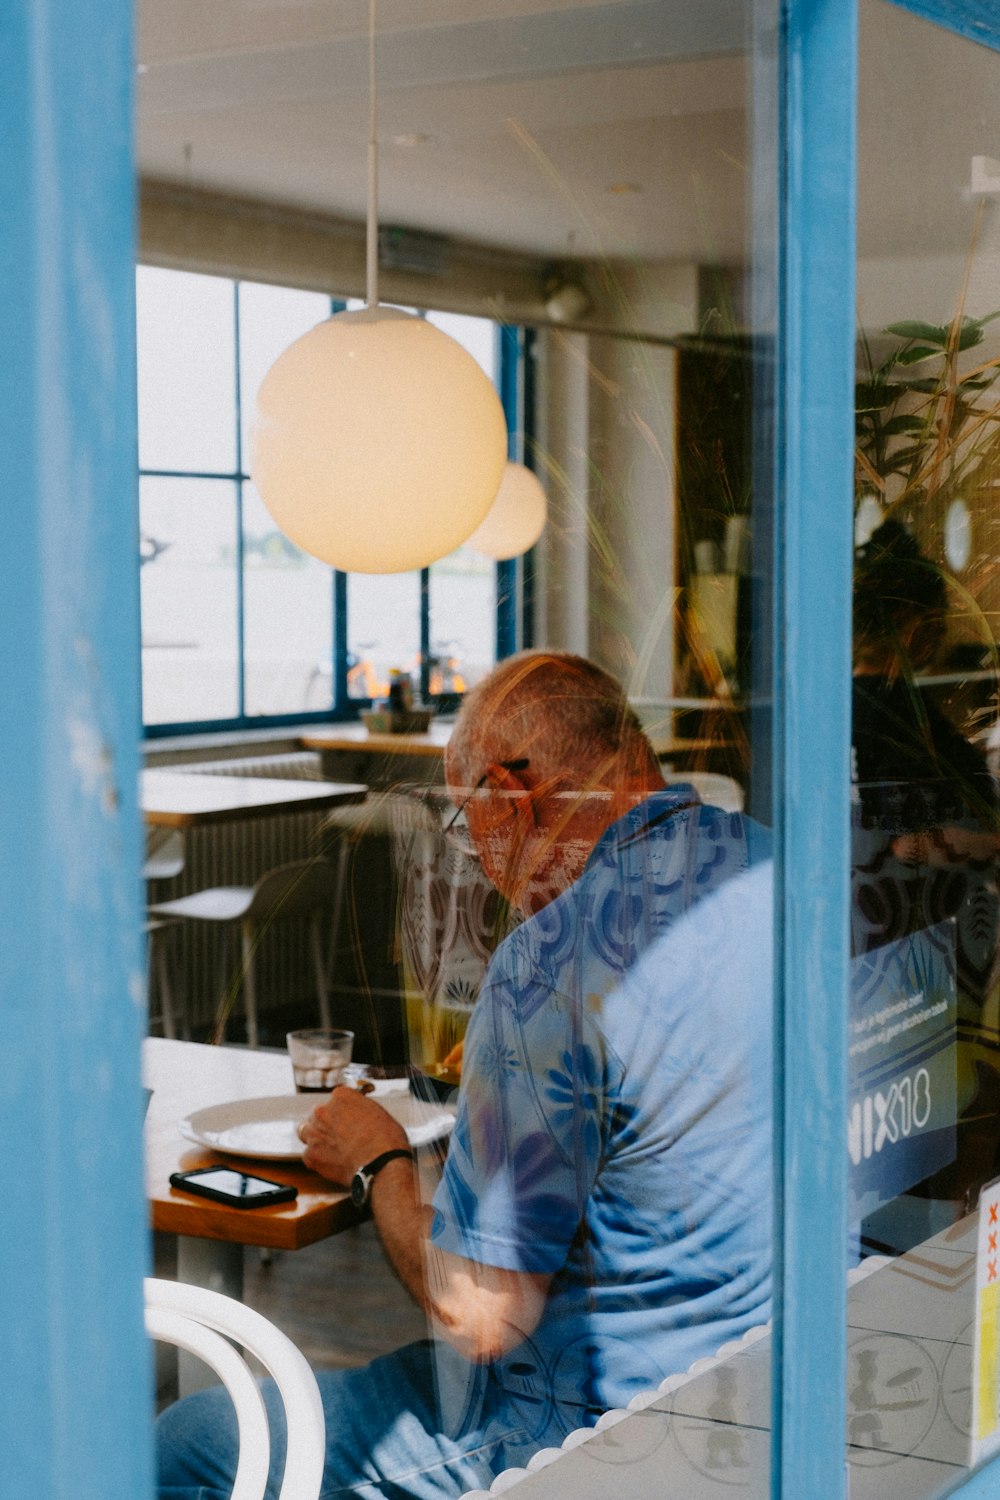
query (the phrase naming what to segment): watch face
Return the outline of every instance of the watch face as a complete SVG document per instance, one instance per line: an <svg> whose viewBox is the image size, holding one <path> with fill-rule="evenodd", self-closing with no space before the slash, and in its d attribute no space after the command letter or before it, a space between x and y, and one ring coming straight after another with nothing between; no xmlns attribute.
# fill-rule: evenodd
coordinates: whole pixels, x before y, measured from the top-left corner
<svg viewBox="0 0 1000 1500"><path fill-rule="evenodd" d="M369 1193L369 1181L360 1170L354 1174L351 1184L350 1193L352 1204L357 1208L362 1208L367 1204Z"/></svg>

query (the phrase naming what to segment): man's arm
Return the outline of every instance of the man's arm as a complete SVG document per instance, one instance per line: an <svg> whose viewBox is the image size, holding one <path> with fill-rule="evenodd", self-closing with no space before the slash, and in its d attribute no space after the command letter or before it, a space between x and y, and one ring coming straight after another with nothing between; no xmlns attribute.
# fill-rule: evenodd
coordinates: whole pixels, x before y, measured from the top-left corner
<svg viewBox="0 0 1000 1500"><path fill-rule="evenodd" d="M443 1335L469 1359L483 1364L518 1346L537 1326L551 1277L490 1267L435 1249L429 1238L430 1208L420 1203L413 1165L402 1158L390 1162L377 1174L372 1187L372 1206L376 1224L388 1257L401 1281L420 1306L439 1322ZM300 1126L306 1166L341 1186L348 1186L355 1170L384 1151L408 1146L405 1130L372 1099L352 1089L341 1086Z"/></svg>

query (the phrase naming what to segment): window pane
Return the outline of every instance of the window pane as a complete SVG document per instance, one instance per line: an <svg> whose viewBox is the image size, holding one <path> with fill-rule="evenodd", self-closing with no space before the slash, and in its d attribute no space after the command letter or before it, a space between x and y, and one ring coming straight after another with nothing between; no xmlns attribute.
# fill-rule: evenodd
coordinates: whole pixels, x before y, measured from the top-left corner
<svg viewBox="0 0 1000 1500"><path fill-rule="evenodd" d="M850 1057L849 1190L863 1255L915 1253L872 1276L877 1291L849 1302L848 1459L857 1470L910 1460L906 1493L917 1498L952 1491L961 1469L984 1454L976 1435L998 1447L997 1366L987 1341L997 1328L984 1261L977 1292L977 1218L980 1190L1000 1172L1000 1037L996 1009L1000 928L997 667L1000 632L997 502L1000 486L1000 338L993 318L1000 307L1000 225L994 201L969 191L974 152L1000 137L1000 56L878 0L863 0L860 64L856 523L855 536Z"/></svg>
<svg viewBox="0 0 1000 1500"><path fill-rule="evenodd" d="M430 694L462 692L479 681L496 662L496 565L492 560L461 547L451 556L432 565L430 592L430 654L428 688ZM426 320L458 342L479 364L492 382L498 375L498 327L492 320L446 312L429 311Z"/></svg>
<svg viewBox="0 0 1000 1500"><path fill-rule="evenodd" d="M236 485L227 481L146 477L140 481L142 658L143 717L145 723L201 722L234 717L238 711L238 645Z"/></svg>
<svg viewBox="0 0 1000 1500"><path fill-rule="evenodd" d="M388 693L390 669L399 669L411 675L416 696L419 684L420 652L420 573L387 575L349 575L347 595L348 621L348 696L354 698L382 697Z"/></svg>
<svg viewBox="0 0 1000 1500"><path fill-rule="evenodd" d="M451 337L475 358L490 379L495 380L497 376L497 326L491 320L446 312L428 311L427 321Z"/></svg>
<svg viewBox="0 0 1000 1500"><path fill-rule="evenodd" d="M331 569L302 552L278 531L252 483L243 486L244 573L245 711L248 715L293 713L332 708L333 688L331 665L333 583Z"/></svg>
<svg viewBox="0 0 1000 1500"><path fill-rule="evenodd" d="M496 563L468 549L462 548L430 568L430 636L429 693L461 693L482 679L495 663L496 629Z"/></svg>
<svg viewBox="0 0 1000 1500"><path fill-rule="evenodd" d="M137 307L139 452L141 468L232 473L236 463L234 297L232 280L141 266L137 269Z"/></svg>
<svg viewBox="0 0 1000 1500"><path fill-rule="evenodd" d="M245 473L250 471L250 445L254 407L260 383L275 360L291 343L318 323L330 317L330 298L323 294L256 283L240 282L238 287L240 334L240 389L242 424L242 465Z"/></svg>

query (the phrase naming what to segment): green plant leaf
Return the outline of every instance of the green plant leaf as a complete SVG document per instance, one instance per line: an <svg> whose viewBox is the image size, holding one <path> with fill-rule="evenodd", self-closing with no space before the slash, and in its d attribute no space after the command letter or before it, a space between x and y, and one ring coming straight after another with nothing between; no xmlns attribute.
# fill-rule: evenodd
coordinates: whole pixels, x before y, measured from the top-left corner
<svg viewBox="0 0 1000 1500"><path fill-rule="evenodd" d="M940 351L946 349L951 341L952 325L933 325L924 322L907 320L887 326L886 331L908 340L917 340ZM957 344L958 351L977 346L983 340L983 324L988 319L975 319L964 317L961 323ZM912 351L902 351L898 357L901 363L911 362L905 356Z"/></svg>
<svg viewBox="0 0 1000 1500"><path fill-rule="evenodd" d="M960 330L957 348L961 351L968 349L981 343L984 335L981 322L977 320L965 319Z"/></svg>
<svg viewBox="0 0 1000 1500"><path fill-rule="evenodd" d="M887 326L885 331L908 340L918 340L943 348L947 345L949 330L947 326L932 325L925 322L913 320L905 320Z"/></svg>
<svg viewBox="0 0 1000 1500"><path fill-rule="evenodd" d="M855 405L856 412L880 412L895 402L909 387L900 383L889 383L865 381L856 384Z"/></svg>
<svg viewBox="0 0 1000 1500"><path fill-rule="evenodd" d="M926 421L917 415L905 414L891 418L881 428L883 435L890 436L906 433L917 434L923 434L926 430Z"/></svg>
<svg viewBox="0 0 1000 1500"><path fill-rule="evenodd" d="M907 366L932 358L940 358L942 351L940 347L930 347L918 344L901 351L896 359L899 365Z"/></svg>
<svg viewBox="0 0 1000 1500"><path fill-rule="evenodd" d="M934 379L919 379L907 382L905 389L916 393L927 394L933 394L939 392L941 388L940 382Z"/></svg>

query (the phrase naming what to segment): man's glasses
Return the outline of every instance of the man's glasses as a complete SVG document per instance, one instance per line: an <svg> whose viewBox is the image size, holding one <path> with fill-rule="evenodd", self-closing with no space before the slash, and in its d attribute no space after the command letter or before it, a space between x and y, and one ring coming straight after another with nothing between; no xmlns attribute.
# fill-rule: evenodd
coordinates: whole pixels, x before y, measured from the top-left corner
<svg viewBox="0 0 1000 1500"><path fill-rule="evenodd" d="M447 833L451 830L459 817L464 813L472 799L485 784L489 775L489 771L485 771L468 795L455 809L451 817L444 826L443 832ZM526 757L507 761L501 761L497 763L505 770L511 772L519 772L527 769L530 759Z"/></svg>

